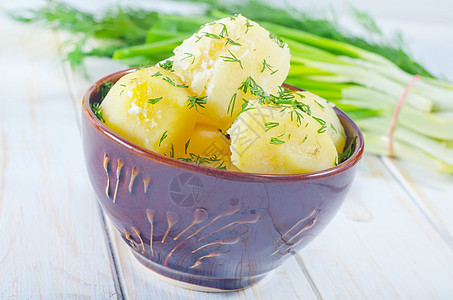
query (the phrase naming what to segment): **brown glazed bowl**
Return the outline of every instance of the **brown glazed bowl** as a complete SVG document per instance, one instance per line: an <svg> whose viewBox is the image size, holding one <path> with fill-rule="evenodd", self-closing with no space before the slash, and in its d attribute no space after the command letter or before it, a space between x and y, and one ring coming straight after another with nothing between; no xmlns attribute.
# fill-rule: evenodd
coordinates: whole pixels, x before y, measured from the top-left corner
<svg viewBox="0 0 453 300"><path fill-rule="evenodd" d="M100 87L103 81L116 81L133 68L106 76L93 84L84 95L82 111L82 135L86 166L92 186L102 207L138 260L149 269L190 288L208 291L226 291L246 288L262 279L293 253L306 245L318 235L332 219L339 209L350 187L363 152L364 143L362 134L354 122L339 109L335 109L346 131L348 143L356 136L354 152L348 160L333 168L313 173L292 175L278 175L243 173L205 167L181 161L158 154L138 146L116 134L99 121L89 108L100 101Z"/></svg>

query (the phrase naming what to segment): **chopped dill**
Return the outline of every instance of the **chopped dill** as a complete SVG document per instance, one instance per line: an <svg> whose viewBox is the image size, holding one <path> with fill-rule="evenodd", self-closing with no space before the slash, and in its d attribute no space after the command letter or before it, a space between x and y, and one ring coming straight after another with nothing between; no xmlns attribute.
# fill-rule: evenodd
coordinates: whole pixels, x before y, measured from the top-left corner
<svg viewBox="0 0 453 300"><path fill-rule="evenodd" d="M265 132L266 132L275 127L279 126L279 123L277 122L267 122L264 124L265 128Z"/></svg>
<svg viewBox="0 0 453 300"><path fill-rule="evenodd" d="M323 133L325 132L327 128L326 121L320 118L313 116L311 117L318 122L321 126L318 130L317 132L319 133Z"/></svg>
<svg viewBox="0 0 453 300"><path fill-rule="evenodd" d="M104 123L105 123L105 120L103 116L103 109L100 105L100 103L93 103L92 106L92 111L97 118Z"/></svg>
<svg viewBox="0 0 453 300"><path fill-rule="evenodd" d="M323 109L326 108L316 100L313 101L317 104L317 105Z"/></svg>
<svg viewBox="0 0 453 300"><path fill-rule="evenodd" d="M167 136L167 131L165 131L162 135L159 141L158 147L159 146L160 147L162 142Z"/></svg>
<svg viewBox="0 0 453 300"><path fill-rule="evenodd" d="M185 146L185 150L184 151L186 155L187 153L187 152L191 139L190 139L186 142Z"/></svg>
<svg viewBox="0 0 453 300"><path fill-rule="evenodd" d="M231 98L228 106L227 113L228 115L229 113L231 117L232 117L234 109L235 103L236 101L237 93L234 93Z"/></svg>
<svg viewBox="0 0 453 300"><path fill-rule="evenodd" d="M166 60L166 61L159 63L159 65L158 66L166 70L173 72L173 61L169 60Z"/></svg>
<svg viewBox="0 0 453 300"><path fill-rule="evenodd" d="M226 44L225 45L229 44L237 46L241 46L241 44L235 41L228 37L227 40Z"/></svg>
<svg viewBox="0 0 453 300"><path fill-rule="evenodd" d="M221 38L228 37L228 33L226 25L222 23L218 23L221 24L223 26L221 31L219 35Z"/></svg>
<svg viewBox="0 0 453 300"><path fill-rule="evenodd" d="M207 103L207 96L199 97L193 96L189 96L188 101L187 107L190 109L194 107L195 107L196 111L200 113L201 113L198 109L199 107L204 108L206 103Z"/></svg>
<svg viewBox="0 0 453 300"><path fill-rule="evenodd" d="M214 39L220 39L222 38L218 35L206 32L204 32L204 36Z"/></svg>
<svg viewBox="0 0 453 300"><path fill-rule="evenodd" d="M262 74L266 68L267 69L271 72L271 75L275 74L278 70L273 70L273 67L267 63L265 59L264 58L262 63L263 65L261 71Z"/></svg>
<svg viewBox="0 0 453 300"><path fill-rule="evenodd" d="M167 76L164 78L162 79L167 82L173 86L176 86L175 82L170 78Z"/></svg>
<svg viewBox="0 0 453 300"><path fill-rule="evenodd" d="M353 152L355 151L356 143L357 136L354 136L354 137L351 141L348 146L344 151L343 153L339 153L338 156L338 164L339 164L345 161L349 158L350 158Z"/></svg>
<svg viewBox="0 0 453 300"><path fill-rule="evenodd" d="M275 137L271 137L270 144L279 145L284 143L286 142Z"/></svg>
<svg viewBox="0 0 453 300"><path fill-rule="evenodd" d="M202 165L205 164L207 165L220 162L220 165L216 168L222 169L226 169L226 168L223 161L215 155L209 156L205 156L197 155L193 153L189 153L190 157L186 158L178 158L178 160L179 160L191 163L198 165Z"/></svg>
<svg viewBox="0 0 453 300"><path fill-rule="evenodd" d="M249 30L250 27L253 27L252 23L251 25L250 23L248 19L247 18L245 25L246 29L245 34L247 34Z"/></svg>
<svg viewBox="0 0 453 300"><path fill-rule="evenodd" d="M164 98L162 97L157 97L159 98L148 99L148 103L153 104L155 104Z"/></svg>
<svg viewBox="0 0 453 300"><path fill-rule="evenodd" d="M279 37L271 33L270 32L269 36L280 48L284 48L286 43L282 41Z"/></svg>
<svg viewBox="0 0 453 300"><path fill-rule="evenodd" d="M161 74L158 70L157 72L150 76L153 77L162 76L162 72Z"/></svg>
<svg viewBox="0 0 453 300"><path fill-rule="evenodd" d="M225 56L219 56L224 60L222 61L229 62L234 62L239 63L239 64L242 70L243 68L242 64L241 60L240 60L229 50L227 51L230 53L231 57Z"/></svg>
<svg viewBox="0 0 453 300"><path fill-rule="evenodd" d="M105 98L108 93L113 86L114 85L113 81L108 81L110 82L103 81L101 85L98 89L100 90L100 97L101 101Z"/></svg>

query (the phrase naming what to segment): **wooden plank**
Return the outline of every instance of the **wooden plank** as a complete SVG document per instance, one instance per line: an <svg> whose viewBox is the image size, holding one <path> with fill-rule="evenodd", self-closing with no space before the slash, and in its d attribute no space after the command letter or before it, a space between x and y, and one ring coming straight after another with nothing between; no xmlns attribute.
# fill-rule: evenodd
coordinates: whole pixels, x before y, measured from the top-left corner
<svg viewBox="0 0 453 300"><path fill-rule="evenodd" d="M322 297L328 299L334 298L351 299L451 299L453 295L453 251L410 198L406 192L387 170L378 157L366 156L363 161L346 203L328 228L303 251L299 254Z"/></svg>
<svg viewBox="0 0 453 300"><path fill-rule="evenodd" d="M62 70L56 51L58 46L51 32L15 23L9 20L2 14L0 18L0 35L2 39L0 50L0 63L2 67L2 96L0 100L0 290L0 299L17 298L21 299L38 298L50 299L71 298L94 298L115 299L121 297L116 288L115 272L98 205L94 200L83 163L80 136L64 81Z"/></svg>
<svg viewBox="0 0 453 300"><path fill-rule="evenodd" d="M448 244L453 250L453 218L451 217L453 210L453 175L449 174L444 174L428 169L407 161L399 161L386 158L382 158L385 164L396 179L408 193L411 198Z"/></svg>
<svg viewBox="0 0 453 300"><path fill-rule="evenodd" d="M175 286L167 282L157 275L140 264L132 254L128 247L124 242L114 226L110 223L108 227L111 235L113 244L115 257L117 260L118 271L123 293L126 299L197 299L201 300L206 299L212 300L233 299L312 299L316 299L316 294L312 289L309 282L305 276L295 258L291 258L261 282L250 288L242 291L225 293L209 293L194 291Z"/></svg>

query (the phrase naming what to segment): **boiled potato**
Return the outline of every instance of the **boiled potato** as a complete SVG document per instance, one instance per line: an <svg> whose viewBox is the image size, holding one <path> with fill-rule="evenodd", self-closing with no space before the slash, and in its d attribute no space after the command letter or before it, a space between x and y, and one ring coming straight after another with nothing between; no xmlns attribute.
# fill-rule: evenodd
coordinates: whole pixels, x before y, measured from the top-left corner
<svg viewBox="0 0 453 300"><path fill-rule="evenodd" d="M224 167L229 170L238 170L231 163L230 141L215 127L207 124L199 123L198 122L189 138L187 139L186 146L183 152L177 154L178 159L183 158L190 161L198 163L205 166L209 166L217 168L222 168Z"/></svg>
<svg viewBox="0 0 453 300"><path fill-rule="evenodd" d="M288 46L277 39L270 36L269 32L254 22L240 15L233 17L225 18L206 25L174 50L174 62L173 67L175 71L193 90L198 95L207 96L207 102L203 112L207 117L217 123L224 132L231 126L232 121L241 110L241 106L247 101L257 97L249 90L240 89L244 82L251 78L267 94L276 92L288 74L290 65L290 54Z"/></svg>
<svg viewBox="0 0 453 300"><path fill-rule="evenodd" d="M177 75L162 68L153 66L130 73L122 77L111 89L101 104L106 125L121 136L141 146L161 154L174 156L174 152L184 148L186 137L194 129L196 117L198 113L195 108L190 109L187 105L189 97L192 95L190 91Z"/></svg>
<svg viewBox="0 0 453 300"><path fill-rule="evenodd" d="M232 163L242 171L255 173L278 174L294 174L312 172L327 169L334 166L337 159L337 152L331 137L325 132L320 132L321 127L320 123L302 111L298 111L298 118L290 108L284 109L266 104L260 104L256 101L250 101L246 110L240 114L228 131L231 139Z"/></svg>
<svg viewBox="0 0 453 300"><path fill-rule="evenodd" d="M319 118L325 121L326 131L332 139L335 145L337 152L342 153L345 145L346 140L346 136L342 125L338 117L332 107L333 107L331 103L324 99L310 92L306 91L302 91L295 93L295 100L300 101L304 103L310 107L311 115L315 117Z"/></svg>

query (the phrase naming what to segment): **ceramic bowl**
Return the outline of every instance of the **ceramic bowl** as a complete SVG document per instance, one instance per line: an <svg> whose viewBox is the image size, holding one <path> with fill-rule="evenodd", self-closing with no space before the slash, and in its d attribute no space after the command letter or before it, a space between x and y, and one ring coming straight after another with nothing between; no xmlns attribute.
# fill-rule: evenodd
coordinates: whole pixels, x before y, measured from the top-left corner
<svg viewBox="0 0 453 300"><path fill-rule="evenodd" d="M363 137L359 129L349 117L339 110L335 109L345 129L349 141L356 135L354 152L348 160L331 169L308 174L286 175L252 174L210 168L181 161L158 154L136 145L113 132L95 117L90 108L92 104L100 101L100 87L103 81L117 81L120 77L134 70L125 70L107 76L94 83L84 94L82 112L82 134L86 166L92 186L102 207L138 260L149 269L194 289L213 291L226 291L246 288L262 279L292 254L306 245L322 231L338 211L352 183L364 146Z"/></svg>

